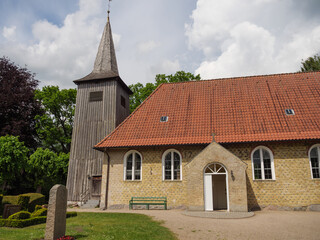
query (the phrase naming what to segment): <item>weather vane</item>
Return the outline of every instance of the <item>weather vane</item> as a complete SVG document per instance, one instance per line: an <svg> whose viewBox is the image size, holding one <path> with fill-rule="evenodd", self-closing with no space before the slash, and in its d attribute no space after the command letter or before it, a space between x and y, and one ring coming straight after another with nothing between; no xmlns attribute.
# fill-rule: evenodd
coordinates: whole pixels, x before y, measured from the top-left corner
<svg viewBox="0 0 320 240"><path fill-rule="evenodd" d="M110 2L113 0L108 0L108 12L107 10L108 15L108 19L109 21L110 8Z"/></svg>

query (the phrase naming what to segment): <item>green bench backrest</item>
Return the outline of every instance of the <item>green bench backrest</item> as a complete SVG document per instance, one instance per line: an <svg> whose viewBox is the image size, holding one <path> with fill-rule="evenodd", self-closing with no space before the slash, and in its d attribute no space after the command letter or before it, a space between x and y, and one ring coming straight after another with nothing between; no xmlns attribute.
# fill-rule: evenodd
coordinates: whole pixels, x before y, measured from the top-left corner
<svg viewBox="0 0 320 240"><path fill-rule="evenodd" d="M168 199L165 197L132 197L131 200L146 200L151 201L162 200L166 201Z"/></svg>

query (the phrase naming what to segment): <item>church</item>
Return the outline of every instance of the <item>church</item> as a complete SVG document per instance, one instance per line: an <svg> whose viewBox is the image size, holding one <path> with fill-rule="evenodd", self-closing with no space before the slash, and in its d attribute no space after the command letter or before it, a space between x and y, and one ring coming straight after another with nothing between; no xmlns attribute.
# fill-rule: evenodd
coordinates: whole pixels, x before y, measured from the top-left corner
<svg viewBox="0 0 320 240"><path fill-rule="evenodd" d="M229 78L162 84L131 114L129 110L129 97L132 92L119 75L109 17L108 17L92 72L83 78L74 81L78 88L67 184L69 202L79 202L95 200L102 209L123 208L128 207L131 197L167 197L168 208L184 208L192 210L244 212L272 205L289 209L305 209L309 206L320 203L320 72L293 73Z"/></svg>

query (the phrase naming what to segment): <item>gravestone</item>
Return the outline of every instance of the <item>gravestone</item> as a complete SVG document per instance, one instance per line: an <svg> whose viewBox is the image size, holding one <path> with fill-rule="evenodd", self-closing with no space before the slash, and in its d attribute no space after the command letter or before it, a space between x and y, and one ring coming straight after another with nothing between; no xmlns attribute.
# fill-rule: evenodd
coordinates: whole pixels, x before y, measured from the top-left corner
<svg viewBox="0 0 320 240"><path fill-rule="evenodd" d="M6 204L4 205L3 218L4 219L5 219L12 215L13 214L14 214L20 211L21 210L21 206L20 205Z"/></svg>
<svg viewBox="0 0 320 240"><path fill-rule="evenodd" d="M66 220L67 198L67 190L65 186L57 184L52 187L50 191L48 208L46 225L45 240L55 240L65 235L66 227Z"/></svg>

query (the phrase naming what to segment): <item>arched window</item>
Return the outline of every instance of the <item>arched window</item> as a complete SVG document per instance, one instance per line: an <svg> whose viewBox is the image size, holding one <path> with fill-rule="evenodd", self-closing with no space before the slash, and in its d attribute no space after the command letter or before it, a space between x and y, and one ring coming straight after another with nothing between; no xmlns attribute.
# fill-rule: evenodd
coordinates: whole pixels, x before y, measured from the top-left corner
<svg viewBox="0 0 320 240"><path fill-rule="evenodd" d="M309 151L309 159L311 171L312 178L320 178L320 144L319 144L312 146Z"/></svg>
<svg viewBox="0 0 320 240"><path fill-rule="evenodd" d="M124 161L124 180L130 181L131 180L141 180L141 174L142 162L142 158L140 153L134 150L131 150L125 154Z"/></svg>
<svg viewBox="0 0 320 240"><path fill-rule="evenodd" d="M274 180L275 178L274 162L273 157L271 150L263 146L258 146L260 147L255 148L252 153L251 156L252 163L253 177L254 180Z"/></svg>
<svg viewBox="0 0 320 240"><path fill-rule="evenodd" d="M182 158L179 152L173 149L168 149L170 150L165 151L162 157L163 181L164 180L182 180L182 170L181 163Z"/></svg>

